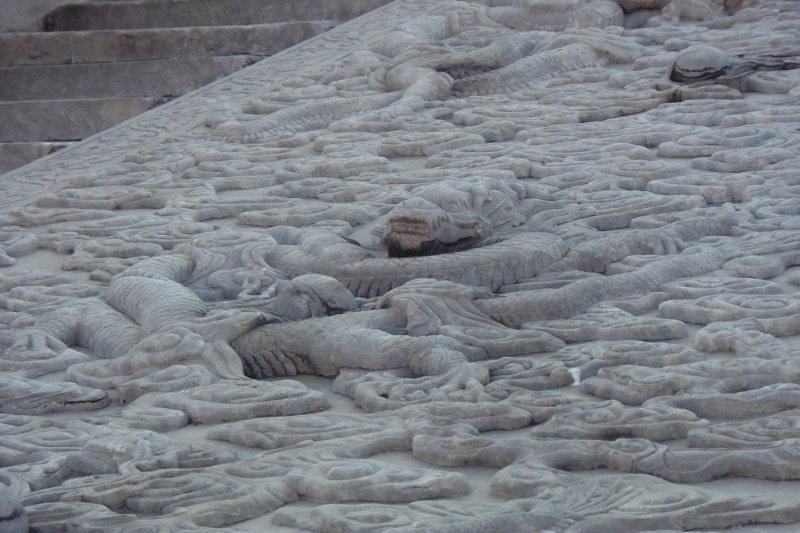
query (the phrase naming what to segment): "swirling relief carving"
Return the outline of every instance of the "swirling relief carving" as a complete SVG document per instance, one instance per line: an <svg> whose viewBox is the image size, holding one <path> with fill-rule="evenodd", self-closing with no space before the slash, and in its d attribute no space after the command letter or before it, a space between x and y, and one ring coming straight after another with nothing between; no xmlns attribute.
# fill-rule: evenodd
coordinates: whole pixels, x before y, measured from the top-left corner
<svg viewBox="0 0 800 533"><path fill-rule="evenodd" d="M797 170L800 153L800 68L797 7L782 1L654 0L399 0L64 151L2 177L0 192L0 531L189 531L220 530L344 532L600 532L800 527L800 461L800 299L800 208Z"/></svg>

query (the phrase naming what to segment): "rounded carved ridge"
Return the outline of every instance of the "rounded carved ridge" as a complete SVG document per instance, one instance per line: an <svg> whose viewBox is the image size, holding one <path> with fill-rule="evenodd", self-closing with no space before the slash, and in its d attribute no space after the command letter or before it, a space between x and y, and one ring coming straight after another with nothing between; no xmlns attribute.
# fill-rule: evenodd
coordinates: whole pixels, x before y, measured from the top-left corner
<svg viewBox="0 0 800 533"><path fill-rule="evenodd" d="M0 179L0 531L118 531L469 532L762 531L789 532L800 528L800 364L800 205L796 172L800 161L800 72L797 7L779 0L569 0L400 0Z"/></svg>

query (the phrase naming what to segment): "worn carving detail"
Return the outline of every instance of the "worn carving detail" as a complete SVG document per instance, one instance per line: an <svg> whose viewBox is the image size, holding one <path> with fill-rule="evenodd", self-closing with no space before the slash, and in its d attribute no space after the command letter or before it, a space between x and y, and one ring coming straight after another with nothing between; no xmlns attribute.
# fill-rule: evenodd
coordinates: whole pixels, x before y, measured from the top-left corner
<svg viewBox="0 0 800 533"><path fill-rule="evenodd" d="M471 532L759 531L761 525L787 532L800 528L800 361L800 188L800 70L798 5L788 1L656 0L399 0L84 142L2 177L0 192L0 531L152 531Z"/></svg>

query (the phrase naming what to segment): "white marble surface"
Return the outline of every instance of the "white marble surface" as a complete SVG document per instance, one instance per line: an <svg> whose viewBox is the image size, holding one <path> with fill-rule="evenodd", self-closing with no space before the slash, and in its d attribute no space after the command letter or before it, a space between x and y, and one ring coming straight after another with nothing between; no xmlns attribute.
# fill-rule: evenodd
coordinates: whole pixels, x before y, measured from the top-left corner
<svg viewBox="0 0 800 533"><path fill-rule="evenodd" d="M0 178L0 526L7 531L116 531L194 531L210 528L247 531L511 531L795 531L800 523L800 371L795 357L800 353L800 206L797 170L800 157L800 5L789 1L518 1L513 4L401 0L68 149Z"/></svg>

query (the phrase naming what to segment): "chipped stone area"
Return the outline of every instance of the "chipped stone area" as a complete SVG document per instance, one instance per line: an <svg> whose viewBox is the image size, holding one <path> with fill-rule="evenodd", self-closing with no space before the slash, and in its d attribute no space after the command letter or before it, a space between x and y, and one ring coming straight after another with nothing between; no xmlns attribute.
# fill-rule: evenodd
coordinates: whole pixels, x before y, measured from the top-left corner
<svg viewBox="0 0 800 533"><path fill-rule="evenodd" d="M800 2L773 0L573 0L463 1L400 0L2 178L0 212L0 530L4 532L118 531L433 532L792 532L800 529L800 268L800 48Z"/></svg>

